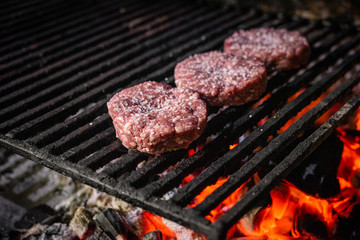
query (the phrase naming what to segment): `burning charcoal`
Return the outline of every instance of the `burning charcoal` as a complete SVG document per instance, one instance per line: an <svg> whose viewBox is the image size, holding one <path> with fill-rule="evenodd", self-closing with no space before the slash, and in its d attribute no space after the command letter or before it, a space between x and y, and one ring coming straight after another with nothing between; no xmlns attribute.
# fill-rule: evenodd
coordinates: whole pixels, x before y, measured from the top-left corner
<svg viewBox="0 0 360 240"><path fill-rule="evenodd" d="M154 231L148 233L143 236L142 240L162 240L162 232L158 230Z"/></svg>
<svg viewBox="0 0 360 240"><path fill-rule="evenodd" d="M80 239L85 239L92 235L92 232L93 234L95 228L95 224L92 219L92 215L86 210L83 208L78 208L73 217L70 223L70 227L77 235Z"/></svg>
<svg viewBox="0 0 360 240"><path fill-rule="evenodd" d="M131 228L124 217L122 216L116 211L112 209L107 209L103 211L94 216L94 220L97 226L101 229L113 239L118 239L116 240L124 239L128 236L129 232L128 230Z"/></svg>
<svg viewBox="0 0 360 240"><path fill-rule="evenodd" d="M337 177L337 172L341 159L343 147L343 143L335 135L331 135L311 154L299 166L287 179L306 193L314 195L318 194L321 198L325 198L333 196L339 193L340 189Z"/></svg>
<svg viewBox="0 0 360 240"><path fill-rule="evenodd" d="M298 219L297 224L298 229L301 234L305 236L308 235L312 235L320 238L321 239L328 239L328 234L326 224L319 219L316 215L310 214L309 215L308 213L303 215Z"/></svg>

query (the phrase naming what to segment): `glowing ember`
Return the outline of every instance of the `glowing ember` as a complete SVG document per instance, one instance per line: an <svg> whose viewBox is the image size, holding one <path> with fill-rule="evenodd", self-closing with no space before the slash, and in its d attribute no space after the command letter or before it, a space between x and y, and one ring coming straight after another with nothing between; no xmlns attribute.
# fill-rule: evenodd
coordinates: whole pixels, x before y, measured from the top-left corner
<svg viewBox="0 0 360 240"><path fill-rule="evenodd" d="M167 240L174 239L175 237L175 233L165 225L161 217L158 216L148 212L144 211L142 214L143 219L143 223L142 236L149 232L157 230L162 230L163 240Z"/></svg>
<svg viewBox="0 0 360 240"><path fill-rule="evenodd" d="M229 146L230 151L231 150L237 146L239 144L237 143L235 144L233 144Z"/></svg>
<svg viewBox="0 0 360 240"><path fill-rule="evenodd" d="M314 221L322 222L326 236L321 236L327 239L336 239L334 232L339 217L348 217L356 204L360 204L360 145L360 136L348 136L345 131L339 128L337 132L344 144L342 160L338 170L338 178L342 191L336 196L326 199L321 199L317 197L309 195L301 191L290 183L286 182L282 183L271 191L272 204L258 212L255 216L253 222L252 229L249 230L248 226L244 226L242 220L236 224L238 232L242 235L254 237L259 237L262 239L292 239L296 238L303 239L320 239L301 227L307 220L307 216L311 216ZM360 114L358 114L356 124L358 131L360 126ZM320 100L317 100L310 105L312 106ZM337 106L331 110L336 111ZM292 119L291 123L297 120Z"/></svg>

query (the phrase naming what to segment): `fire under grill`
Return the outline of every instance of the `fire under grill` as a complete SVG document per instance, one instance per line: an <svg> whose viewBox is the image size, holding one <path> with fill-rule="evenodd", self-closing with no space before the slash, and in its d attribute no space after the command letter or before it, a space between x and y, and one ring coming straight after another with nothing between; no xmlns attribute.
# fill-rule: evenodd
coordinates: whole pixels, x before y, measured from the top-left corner
<svg viewBox="0 0 360 240"><path fill-rule="evenodd" d="M170 2L166 1L121 1L18 1L2 1L0 9L0 84L0 144L4 147L84 183L206 235L211 240L224 239L229 228L254 207L267 200L268 192L287 175L360 106L360 95L351 91L359 82L360 32L353 26L273 15L247 9L229 10L183 1ZM125 149L115 137L115 132L105 104L113 94L124 88L149 80L174 84L173 69L178 62L193 54L222 48L223 40L238 28L247 29L260 26L277 27L299 30L307 37L312 47L311 61L303 69L270 74L267 91L262 99L240 107L209 108L210 119L202 136L187 149L154 156ZM262 178L235 205L214 222L210 222L205 216L257 172ZM188 209L188 204L206 187L216 182L222 175L231 177L197 206ZM326 95L320 102L282 132L277 131L320 95ZM343 106L318 128L314 129L314 122L337 103ZM200 173L188 183L182 186L183 179L194 172ZM301 93L292 101L287 100L302 89ZM301 134L304 140L297 144L293 144ZM241 141L235 148L229 149L240 137Z"/></svg>

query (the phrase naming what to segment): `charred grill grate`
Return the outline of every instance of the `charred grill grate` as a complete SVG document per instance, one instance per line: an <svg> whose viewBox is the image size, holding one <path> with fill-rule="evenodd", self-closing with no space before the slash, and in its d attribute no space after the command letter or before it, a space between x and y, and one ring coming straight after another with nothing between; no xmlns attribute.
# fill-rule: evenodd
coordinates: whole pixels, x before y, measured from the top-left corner
<svg viewBox="0 0 360 240"><path fill-rule="evenodd" d="M229 228L264 196L352 112L360 105L360 95L351 96L350 91L358 82L357 64L360 58L358 47L360 40L360 33L350 26L343 27L300 19L290 19L248 10L226 10L202 6L189 2L170 3L166 1L146 2L125 1L121 3L110 1L73 2L69 1L2 1L0 11L0 75L0 142L2 146L66 175L207 235L209 239L223 239ZM223 109L209 109L214 116L209 121L204 134L190 146L195 149L213 135L213 139L189 158L187 149L152 157L136 151L127 151L116 138L110 118L107 113L106 103L115 92L138 83L151 80L173 83L172 73L176 63L193 54L221 48L223 40L236 29L258 26L284 27L301 31L307 36L312 46L312 61L304 68L298 71L275 73L270 77L267 91L269 98L261 102ZM347 101L341 109L297 147L282 161L272 169L232 208L213 224L204 217L265 164L287 148L298 136L313 125L314 121L345 96ZM277 130L312 101L321 95L348 72L353 73L351 77L330 93L316 106L285 131L277 136ZM203 189L224 175L230 175L229 180L193 209L185 208ZM168 200L161 197L178 186L185 177L200 168L202 173L180 189ZM246 133L245 139L233 149L229 151L229 145ZM287 103L287 99L302 88L306 90L294 100ZM172 165L176 166L159 179L159 175ZM258 121L268 116L268 120L258 127ZM141 168L137 167L139 163L151 159ZM254 149L262 145L262 150L255 154ZM272 141L267 141L269 136L275 137Z"/></svg>

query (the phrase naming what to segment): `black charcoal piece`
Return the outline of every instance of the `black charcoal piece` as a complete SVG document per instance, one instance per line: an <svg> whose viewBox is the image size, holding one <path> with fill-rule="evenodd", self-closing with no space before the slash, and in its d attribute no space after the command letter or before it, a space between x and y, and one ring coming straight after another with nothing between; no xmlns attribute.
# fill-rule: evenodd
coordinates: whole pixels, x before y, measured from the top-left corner
<svg viewBox="0 0 360 240"><path fill-rule="evenodd" d="M75 213L70 223L70 227L77 235L80 239L84 239L92 235L95 229L95 224L93 220L92 221L92 216L90 212L83 208L78 208Z"/></svg>
<svg viewBox="0 0 360 240"><path fill-rule="evenodd" d="M128 224L124 218L115 210L111 209L107 209L95 215L93 219L98 227L102 230L113 239L121 239L121 236L124 240L128 234L128 227L127 229Z"/></svg>
<svg viewBox="0 0 360 240"><path fill-rule="evenodd" d="M158 230L154 231L148 233L143 236L142 240L162 240L162 232Z"/></svg>
<svg viewBox="0 0 360 240"><path fill-rule="evenodd" d="M335 135L331 135L311 154L299 166L287 179L299 188L309 194L313 195L318 194L321 198L325 198L333 196L339 193L340 189L337 177L337 172L341 159L343 148L343 143Z"/></svg>
<svg viewBox="0 0 360 240"><path fill-rule="evenodd" d="M311 214L304 214L304 215L300 217L297 221L297 227L300 233L301 234L305 236L310 235L312 235L320 238L321 239L328 239L327 229L325 223L315 215Z"/></svg>

